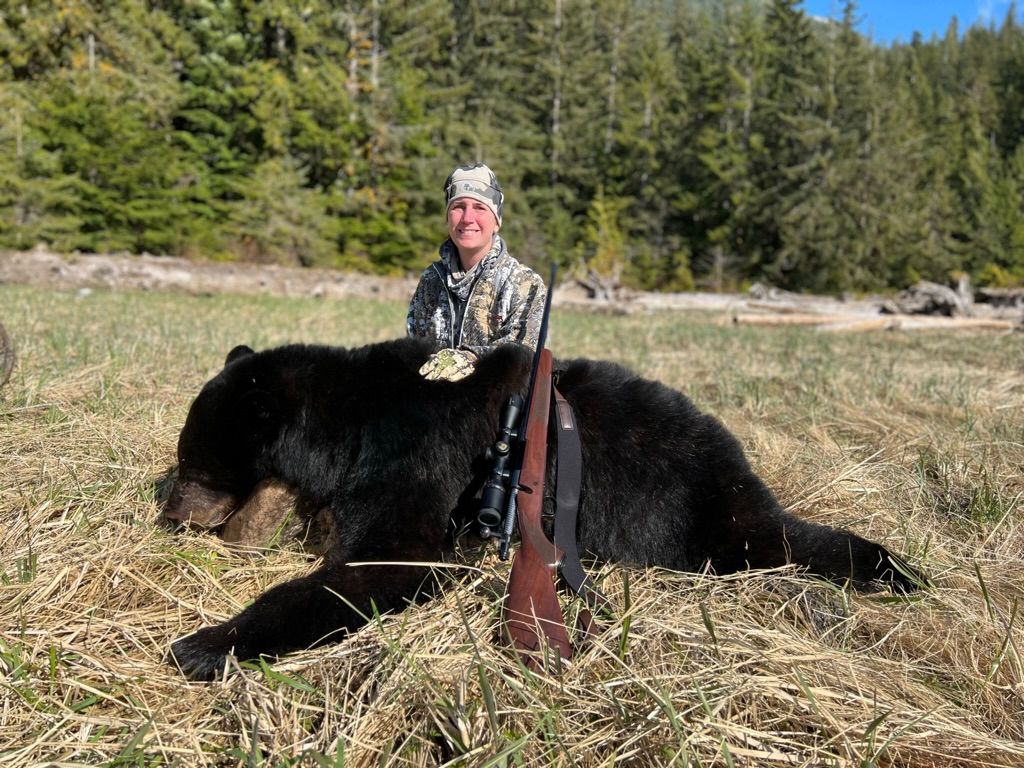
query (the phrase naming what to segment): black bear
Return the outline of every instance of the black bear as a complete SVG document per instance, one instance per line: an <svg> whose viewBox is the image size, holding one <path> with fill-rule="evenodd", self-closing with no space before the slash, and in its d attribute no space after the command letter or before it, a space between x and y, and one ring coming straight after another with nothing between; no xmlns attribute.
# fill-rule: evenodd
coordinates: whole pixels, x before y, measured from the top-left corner
<svg viewBox="0 0 1024 768"><path fill-rule="evenodd" d="M244 346L231 351L222 372L206 384L191 406L178 445L179 473L164 515L175 522L197 514L224 520L268 477L290 483L305 506L327 510L333 519L332 544L317 572L270 589L233 619L175 641L171 660L192 678L209 678L220 673L230 652L242 659L279 654L337 639L342 631L363 625L372 612L400 609L421 596L427 570L412 563L442 561L454 551L454 535L475 520L483 451L493 441L501 409L511 393L524 391L530 368L529 351L516 345L502 345L479 361L474 374L458 382L426 381L417 372L433 349L423 341L404 339L354 349L293 345L257 353ZM786 513L750 467L737 440L714 418L701 412L681 393L610 363L582 359L556 362L559 389L576 412L584 465L577 533L579 551L596 559L693 571L709 565L716 574L795 563L824 578L861 588L884 584L901 593L913 590L922 578L882 546L850 533L805 521Z"/></svg>

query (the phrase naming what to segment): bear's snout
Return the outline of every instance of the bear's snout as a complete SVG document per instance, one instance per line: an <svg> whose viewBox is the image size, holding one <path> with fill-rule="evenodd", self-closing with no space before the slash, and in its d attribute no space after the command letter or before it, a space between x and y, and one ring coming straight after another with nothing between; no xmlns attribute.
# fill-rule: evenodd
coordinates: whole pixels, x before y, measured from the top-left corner
<svg viewBox="0 0 1024 768"><path fill-rule="evenodd" d="M239 505L239 499L231 493L215 490L194 481L183 481L179 479L174 484L163 512L163 519L174 527L187 526L202 530L212 529L225 523Z"/></svg>

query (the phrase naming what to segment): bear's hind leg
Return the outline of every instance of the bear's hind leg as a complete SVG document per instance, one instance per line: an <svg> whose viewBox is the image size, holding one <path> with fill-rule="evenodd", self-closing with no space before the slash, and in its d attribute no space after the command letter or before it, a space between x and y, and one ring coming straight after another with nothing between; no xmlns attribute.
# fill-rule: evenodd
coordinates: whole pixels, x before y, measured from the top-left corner
<svg viewBox="0 0 1024 768"><path fill-rule="evenodd" d="M924 578L899 557L892 554L883 546L847 531L805 521L786 515L781 522L781 535L789 557L787 561L803 566L810 572L837 583L849 583L860 591L873 591L884 585L899 593L910 593L925 583Z"/></svg>
<svg viewBox="0 0 1024 768"><path fill-rule="evenodd" d="M846 531L806 521L784 512L768 489L759 480L734 487L726 500L717 531L710 535L709 550L714 553L710 559L713 568L720 573L732 572L746 568L771 568L794 563L817 575L840 584L848 582L858 590L870 591L887 584L895 592L908 593L928 583L926 578L913 569L901 558L892 554L883 546Z"/></svg>

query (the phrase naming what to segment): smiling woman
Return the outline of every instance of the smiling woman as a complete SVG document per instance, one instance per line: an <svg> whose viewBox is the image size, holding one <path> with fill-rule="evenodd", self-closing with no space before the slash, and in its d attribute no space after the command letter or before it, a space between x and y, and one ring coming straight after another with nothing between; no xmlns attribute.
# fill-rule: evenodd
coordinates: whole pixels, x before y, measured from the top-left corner
<svg viewBox="0 0 1024 768"><path fill-rule="evenodd" d="M407 319L408 336L428 339L442 349L429 359L421 372L426 378L456 380L472 372L475 361L485 352L501 343L519 343L532 349L536 347L546 290L540 276L511 257L498 231L502 224L504 193L493 172L485 165L478 163L457 166L444 183L448 237L440 247L439 258L423 274L412 300Z"/></svg>
<svg viewBox="0 0 1024 768"><path fill-rule="evenodd" d="M448 209L448 218L449 236L458 250L460 265L466 272L481 261L489 250L498 229L497 220L487 205L477 200L466 197L454 201Z"/></svg>
<svg viewBox="0 0 1024 768"><path fill-rule="evenodd" d="M480 262L491 248L495 235L501 227L504 197L503 192L493 173L485 164L458 166L449 176L445 184L448 232L451 240L456 247L462 271L469 271Z"/></svg>

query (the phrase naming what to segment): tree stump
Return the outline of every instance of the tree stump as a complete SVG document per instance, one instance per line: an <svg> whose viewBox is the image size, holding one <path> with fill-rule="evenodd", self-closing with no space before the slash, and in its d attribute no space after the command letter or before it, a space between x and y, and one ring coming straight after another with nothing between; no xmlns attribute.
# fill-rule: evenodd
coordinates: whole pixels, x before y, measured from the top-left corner
<svg viewBox="0 0 1024 768"><path fill-rule="evenodd" d="M958 291L940 284L928 281L920 281L907 289L900 292L894 300L883 305L882 312L888 314L937 315L949 317L971 317L973 300L969 292L962 288Z"/></svg>

